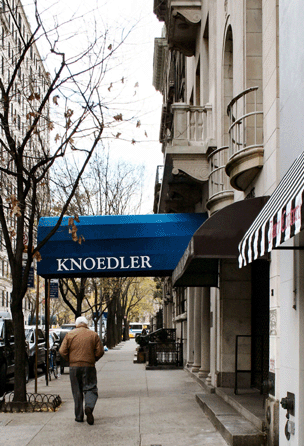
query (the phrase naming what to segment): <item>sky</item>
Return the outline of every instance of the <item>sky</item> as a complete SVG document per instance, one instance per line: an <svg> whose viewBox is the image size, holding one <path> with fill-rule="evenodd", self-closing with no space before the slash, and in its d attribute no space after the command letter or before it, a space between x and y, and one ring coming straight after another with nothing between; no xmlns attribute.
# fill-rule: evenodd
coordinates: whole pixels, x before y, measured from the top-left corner
<svg viewBox="0 0 304 446"><path fill-rule="evenodd" d="M114 137L117 133L114 128L109 138L105 140L105 144L110 146L111 156L115 159L125 160L134 164L145 165L145 181L143 202L141 212L143 214L152 212L154 195L154 185L157 166L163 164L159 134L162 98L161 94L152 87L154 38L161 36L162 25L153 13L153 0L38 0L38 10L41 15L43 24L49 29L53 28L55 24L60 23L60 33L59 42L67 54L72 54L83 46L85 47L96 31L96 35L103 35L107 31L107 45L114 47L125 39L124 43L114 55L108 67L108 71L102 83L103 94L109 106L110 114L122 113L125 121L119 129L121 133L119 139ZM31 20L32 6L32 0L25 0L24 4L33 29L34 24ZM53 74L52 60L49 58L45 60L46 70ZM43 54L43 46L40 50Z"/></svg>

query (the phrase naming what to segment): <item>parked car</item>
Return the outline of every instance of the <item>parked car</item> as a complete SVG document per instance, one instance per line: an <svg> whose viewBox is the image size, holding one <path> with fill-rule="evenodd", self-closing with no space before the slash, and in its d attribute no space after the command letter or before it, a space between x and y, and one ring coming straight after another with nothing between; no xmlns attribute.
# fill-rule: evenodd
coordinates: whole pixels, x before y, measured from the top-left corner
<svg viewBox="0 0 304 446"><path fill-rule="evenodd" d="M35 367L36 345L36 326L25 326L25 333L26 339L29 345L29 358L30 374L33 376L35 372ZM38 327L38 345L37 366L44 371L45 369L45 356L46 342L45 335L42 329Z"/></svg>
<svg viewBox="0 0 304 446"><path fill-rule="evenodd" d="M5 393L7 381L14 377L15 365L15 351L14 328L12 319L9 316L5 315L0 317L0 398ZM29 360L28 356L29 352L28 348L28 344L26 344L26 361L25 365L26 371L26 382L28 382L29 376Z"/></svg>

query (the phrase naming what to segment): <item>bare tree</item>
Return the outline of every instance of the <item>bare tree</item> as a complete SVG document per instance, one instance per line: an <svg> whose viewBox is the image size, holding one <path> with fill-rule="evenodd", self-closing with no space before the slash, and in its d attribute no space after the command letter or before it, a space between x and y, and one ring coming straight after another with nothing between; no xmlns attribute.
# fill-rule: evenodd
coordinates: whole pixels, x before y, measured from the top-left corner
<svg viewBox="0 0 304 446"><path fill-rule="evenodd" d="M112 161L109 150L101 152L95 152L88 166L87 170L81 179L79 185L69 206L68 213L74 215L118 215L134 213L138 213L141 204L143 180L143 167L120 161ZM74 314L76 319L80 314L90 312L95 325L101 316L101 309L106 299L108 305L110 298L117 295L113 292L114 282L109 279L82 278L80 279L60 279L59 284L62 297L66 304ZM54 201L51 212L55 215L60 211L60 203L66 201L70 183L74 184L77 171L75 165L69 165L65 159L63 164L58 168L52 184ZM95 297L94 305L89 300L84 298L93 290Z"/></svg>
<svg viewBox="0 0 304 446"><path fill-rule="evenodd" d="M2 0L1 16L3 25L2 40L2 75L0 79L1 106L0 111L0 172L1 176L0 219L2 234L12 275L11 310L14 323L15 353L15 387L14 400L22 402L26 401L25 364L25 340L22 301L27 291L27 285L30 268L34 261L40 259L40 250L60 226L63 217L67 212L80 183L83 174L95 150L99 146L105 126L117 123L117 118L110 116L109 111L104 105L101 95L103 78L108 66L108 61L122 43L124 38L116 44L107 42L107 32L99 33L97 29L92 39L80 52L69 57L59 46L60 28L54 28L50 34L46 29L35 5L36 29L31 32L21 3ZM48 182L52 178L56 163L71 156L76 160L77 171L58 212L58 221L46 238L36 246L35 241L37 223L40 217L48 212L50 199ZM54 72L52 76L44 70L37 47L38 41L43 39L46 57L51 57ZM49 133L53 128L56 134L50 143ZM50 111L50 106L56 109L56 113ZM1 375L5 374L5 370L0 370Z"/></svg>

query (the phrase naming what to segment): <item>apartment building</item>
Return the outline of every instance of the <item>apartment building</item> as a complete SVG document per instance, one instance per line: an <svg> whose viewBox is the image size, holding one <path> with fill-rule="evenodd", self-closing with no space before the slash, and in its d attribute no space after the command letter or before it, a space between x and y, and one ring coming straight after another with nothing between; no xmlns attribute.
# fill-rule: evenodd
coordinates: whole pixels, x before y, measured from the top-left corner
<svg viewBox="0 0 304 446"><path fill-rule="evenodd" d="M23 140L30 125L43 95L47 90L49 79L35 43L32 43L18 71L10 92L10 104L9 119L12 136L18 144ZM0 4L0 73L3 88L6 89L11 80L25 44L29 41L32 32L21 2L17 0L2 0ZM0 230L0 311L10 311L10 296L12 288L11 273L4 240ZM25 155L27 166L29 169L39 154L40 147L44 146L44 150L49 150L49 129L47 125L40 124L38 129L28 142ZM16 186L10 177L1 171L1 191L3 202L16 194ZM5 147L7 140L2 122L0 120L0 136L2 143L0 147L0 158L2 166L9 166L9 156ZM27 322L31 307L31 299L27 296L24 300L24 318ZM8 208L7 212L10 220L10 230L14 241L13 233L16 226L16 220ZM48 113L48 108L46 108L46 116Z"/></svg>
<svg viewBox="0 0 304 446"><path fill-rule="evenodd" d="M176 328L178 337L183 344L185 368L197 378L214 397L239 408L261 435L247 444L298 445L304 442L301 405L303 400L301 345L301 249L283 249L300 245L301 234L293 228L300 223L291 222L285 238L273 242L269 234L278 230L280 224L271 214L276 211L276 196L280 196L282 207L292 197L295 186L283 177L294 160L302 151L299 141L302 135L300 91L302 51L294 53L293 46L302 33L300 3L274 0L154 0L154 14L164 23L163 34L155 41L153 85L163 94L160 135L164 160L162 180L156 186L154 213L208 212L209 218L195 233L172 275L166 279L164 294L164 326ZM283 10L281 22L279 27L279 12ZM200 401L205 408L209 403Z"/></svg>

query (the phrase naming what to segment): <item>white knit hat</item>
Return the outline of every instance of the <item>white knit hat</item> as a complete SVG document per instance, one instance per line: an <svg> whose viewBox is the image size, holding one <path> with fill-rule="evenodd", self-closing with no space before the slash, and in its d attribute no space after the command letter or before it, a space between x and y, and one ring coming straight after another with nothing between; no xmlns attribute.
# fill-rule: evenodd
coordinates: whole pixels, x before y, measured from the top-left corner
<svg viewBox="0 0 304 446"><path fill-rule="evenodd" d="M86 317L82 316L80 317L78 317L75 322L76 327L82 324L88 325L88 319L87 321Z"/></svg>

